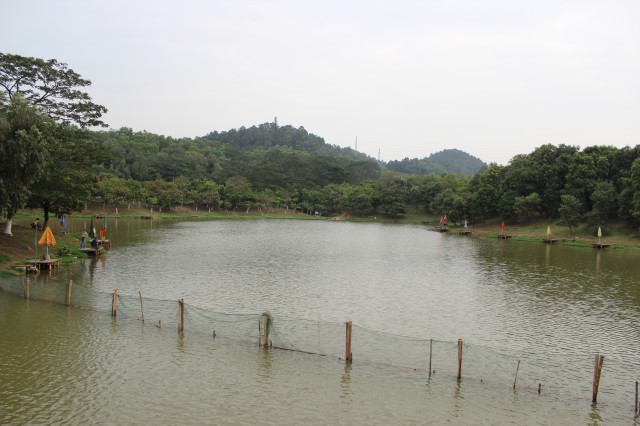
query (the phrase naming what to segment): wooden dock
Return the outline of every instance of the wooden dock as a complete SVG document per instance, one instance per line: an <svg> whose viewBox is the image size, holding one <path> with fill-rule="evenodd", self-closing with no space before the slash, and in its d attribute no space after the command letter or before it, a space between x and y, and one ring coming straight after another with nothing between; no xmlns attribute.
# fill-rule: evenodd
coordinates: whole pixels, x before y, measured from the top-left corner
<svg viewBox="0 0 640 426"><path fill-rule="evenodd" d="M99 257L101 250L99 247L98 249L92 248L81 248L80 251L87 254L89 256Z"/></svg>
<svg viewBox="0 0 640 426"><path fill-rule="evenodd" d="M25 271L25 273L35 272L35 273L39 272L39 268L38 270L37 266L30 264L25 264L21 265L14 265L14 268L19 269L21 269Z"/></svg>
<svg viewBox="0 0 640 426"><path fill-rule="evenodd" d="M551 244L555 243L559 241L558 239L548 238L544 238L542 241L547 244Z"/></svg>
<svg viewBox="0 0 640 426"><path fill-rule="evenodd" d="M37 259L27 260L28 264L32 265L39 270L42 269L49 269L58 268L60 263L61 259L57 258L55 259Z"/></svg>
<svg viewBox="0 0 640 426"><path fill-rule="evenodd" d="M103 247L105 247L105 249L110 250L111 248L111 244L110 240L105 240L107 239L101 240L103 239L99 240L98 239L98 243Z"/></svg>
<svg viewBox="0 0 640 426"><path fill-rule="evenodd" d="M458 232L460 236L461 235L465 235L465 236L473 234L472 233L472 231L467 230L463 230Z"/></svg>
<svg viewBox="0 0 640 426"><path fill-rule="evenodd" d="M501 240L506 240L510 238L512 238L512 236L510 235L505 234L501 234L497 236L499 237L497 238L503 239Z"/></svg>
<svg viewBox="0 0 640 426"><path fill-rule="evenodd" d="M601 250L610 246L610 244L598 243L593 243L592 246L594 248L599 249Z"/></svg>

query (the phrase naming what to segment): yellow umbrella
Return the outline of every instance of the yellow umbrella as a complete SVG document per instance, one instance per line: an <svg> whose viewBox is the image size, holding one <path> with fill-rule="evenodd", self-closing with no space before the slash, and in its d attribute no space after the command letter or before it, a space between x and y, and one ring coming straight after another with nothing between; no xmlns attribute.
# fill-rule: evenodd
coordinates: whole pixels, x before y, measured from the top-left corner
<svg viewBox="0 0 640 426"><path fill-rule="evenodd" d="M599 243L601 242L602 232L601 227L598 227L598 231L597 234L599 239Z"/></svg>
<svg viewBox="0 0 640 426"><path fill-rule="evenodd" d="M54 236L52 232L48 226L47 226L38 242L39 245L46 245L47 247L45 258L49 259L48 248L48 247L52 245L56 245L56 241Z"/></svg>
<svg viewBox="0 0 640 426"><path fill-rule="evenodd" d="M551 235L551 231L550 226L548 226L547 231L547 236L550 236Z"/></svg>

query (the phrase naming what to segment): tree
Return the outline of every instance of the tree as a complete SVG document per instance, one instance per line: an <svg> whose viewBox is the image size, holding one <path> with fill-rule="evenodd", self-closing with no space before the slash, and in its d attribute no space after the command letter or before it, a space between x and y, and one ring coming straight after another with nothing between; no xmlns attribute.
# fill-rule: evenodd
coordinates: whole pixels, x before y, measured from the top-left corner
<svg viewBox="0 0 640 426"><path fill-rule="evenodd" d="M254 200L253 189L249 181L243 176L235 176L228 179L224 186L224 199L225 207L234 209L241 203Z"/></svg>
<svg viewBox="0 0 640 426"><path fill-rule="evenodd" d="M7 214L7 221L4 233L12 236L12 219L16 211L24 206L30 193L30 187L43 174L50 137L49 131L53 123L48 118L41 115L20 96L14 96L7 105L0 102L0 210Z"/></svg>
<svg viewBox="0 0 640 426"><path fill-rule="evenodd" d="M44 221L43 226L47 226L50 213L60 214L83 210L91 199L93 193L98 191L98 177L93 169L94 165L104 161L103 154L89 139L86 131L67 125L56 125L54 129L42 175L31 187L31 195L27 203L28 208L42 208L44 213Z"/></svg>
<svg viewBox="0 0 640 426"><path fill-rule="evenodd" d="M592 209L592 217L599 223L607 223L616 210L616 200L618 197L613 183L609 182L599 182L591 195Z"/></svg>
<svg viewBox="0 0 640 426"><path fill-rule="evenodd" d="M108 109L92 102L90 96L80 89L91 85L90 81L83 78L65 64L53 59L46 60L18 55L0 53L0 86L11 101L16 95L21 95L45 114L56 121L63 123L75 123L82 127L93 126L108 127L100 118Z"/></svg>
<svg viewBox="0 0 640 426"><path fill-rule="evenodd" d="M518 213L519 222L527 224L531 222L533 218L537 216L540 212L541 208L541 200L540 195L534 192L525 197L516 197L516 205Z"/></svg>
<svg viewBox="0 0 640 426"><path fill-rule="evenodd" d="M574 196L569 194L561 195L561 204L558 212L560 217L560 221L569 227L570 236L572 233L572 228L577 225L580 221L582 217L582 203Z"/></svg>

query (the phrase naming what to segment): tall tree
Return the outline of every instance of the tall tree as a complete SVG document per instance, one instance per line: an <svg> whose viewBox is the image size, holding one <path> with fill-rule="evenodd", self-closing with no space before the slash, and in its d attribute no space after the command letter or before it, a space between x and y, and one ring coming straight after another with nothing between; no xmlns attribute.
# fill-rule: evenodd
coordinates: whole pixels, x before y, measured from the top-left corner
<svg viewBox="0 0 640 426"><path fill-rule="evenodd" d="M75 123L82 127L95 126L107 126L101 119L102 115L107 112L106 108L92 102L91 97L82 88L92 85L90 80L84 79L65 64L53 59L48 60L11 54L0 53L0 88L4 89L9 99L19 94L24 97L33 105L40 108L42 112L57 121L63 123Z"/></svg>
<svg viewBox="0 0 640 426"><path fill-rule="evenodd" d="M41 176L44 171L47 149L50 142L49 132L54 123L38 113L35 108L29 105L26 100L19 96L15 96L5 105L0 98L0 208L7 216L7 221L4 233L12 236L12 219L16 211L24 206L30 193L30 187Z"/></svg>
<svg viewBox="0 0 640 426"><path fill-rule="evenodd" d="M570 236L574 227L579 223L582 218L582 207L583 205L578 198L570 194L563 194L561 197L561 204L558 211L559 215L560 221L569 227Z"/></svg>

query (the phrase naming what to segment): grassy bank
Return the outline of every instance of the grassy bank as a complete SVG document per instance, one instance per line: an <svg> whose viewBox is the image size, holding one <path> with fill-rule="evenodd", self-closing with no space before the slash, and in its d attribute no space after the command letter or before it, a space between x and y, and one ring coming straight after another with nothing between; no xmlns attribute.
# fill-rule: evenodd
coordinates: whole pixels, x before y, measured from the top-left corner
<svg viewBox="0 0 640 426"><path fill-rule="evenodd" d="M35 244L42 232L36 233L30 226L33 216L32 212L20 212L14 219L12 232L14 236L6 236L0 232L0 273L11 274L21 273L14 267L29 259L43 258L46 248ZM145 209L124 209L118 214L118 218L143 220L144 216L165 220L186 220L197 219L210 220L285 219L308 220L328 220L328 217L312 216L285 210L257 212L236 211L222 212L192 211L185 209L169 212L151 212ZM547 236L547 226L551 227L552 233L551 237L558 240L557 244L561 244L591 248L591 243L598 242L598 238L595 234L597 227L582 225L574 229L570 235L568 227L549 223L545 221L529 225L506 225L505 233L511 236L512 241L539 243ZM418 224L426 227L439 225L439 218L416 212L410 212L399 217L371 216L363 216L344 214L330 219L360 222L371 222L405 224ZM621 224L611 224L604 227L602 242L612 246L607 250L640 250L640 232L630 230ZM62 263L72 262L77 258L87 256L79 251L79 235L68 234L66 235L56 234L57 245L48 249L51 257L62 257ZM480 238L497 238L502 232L499 220L492 220L468 227L473 235ZM74 218L92 218L106 213L98 209L74 214ZM449 224L448 228L454 234L463 227ZM4 231L5 223L3 220L0 224L0 231ZM106 212L110 219L115 216L115 212ZM42 219L43 214L34 214ZM50 221L58 221L55 217Z"/></svg>

